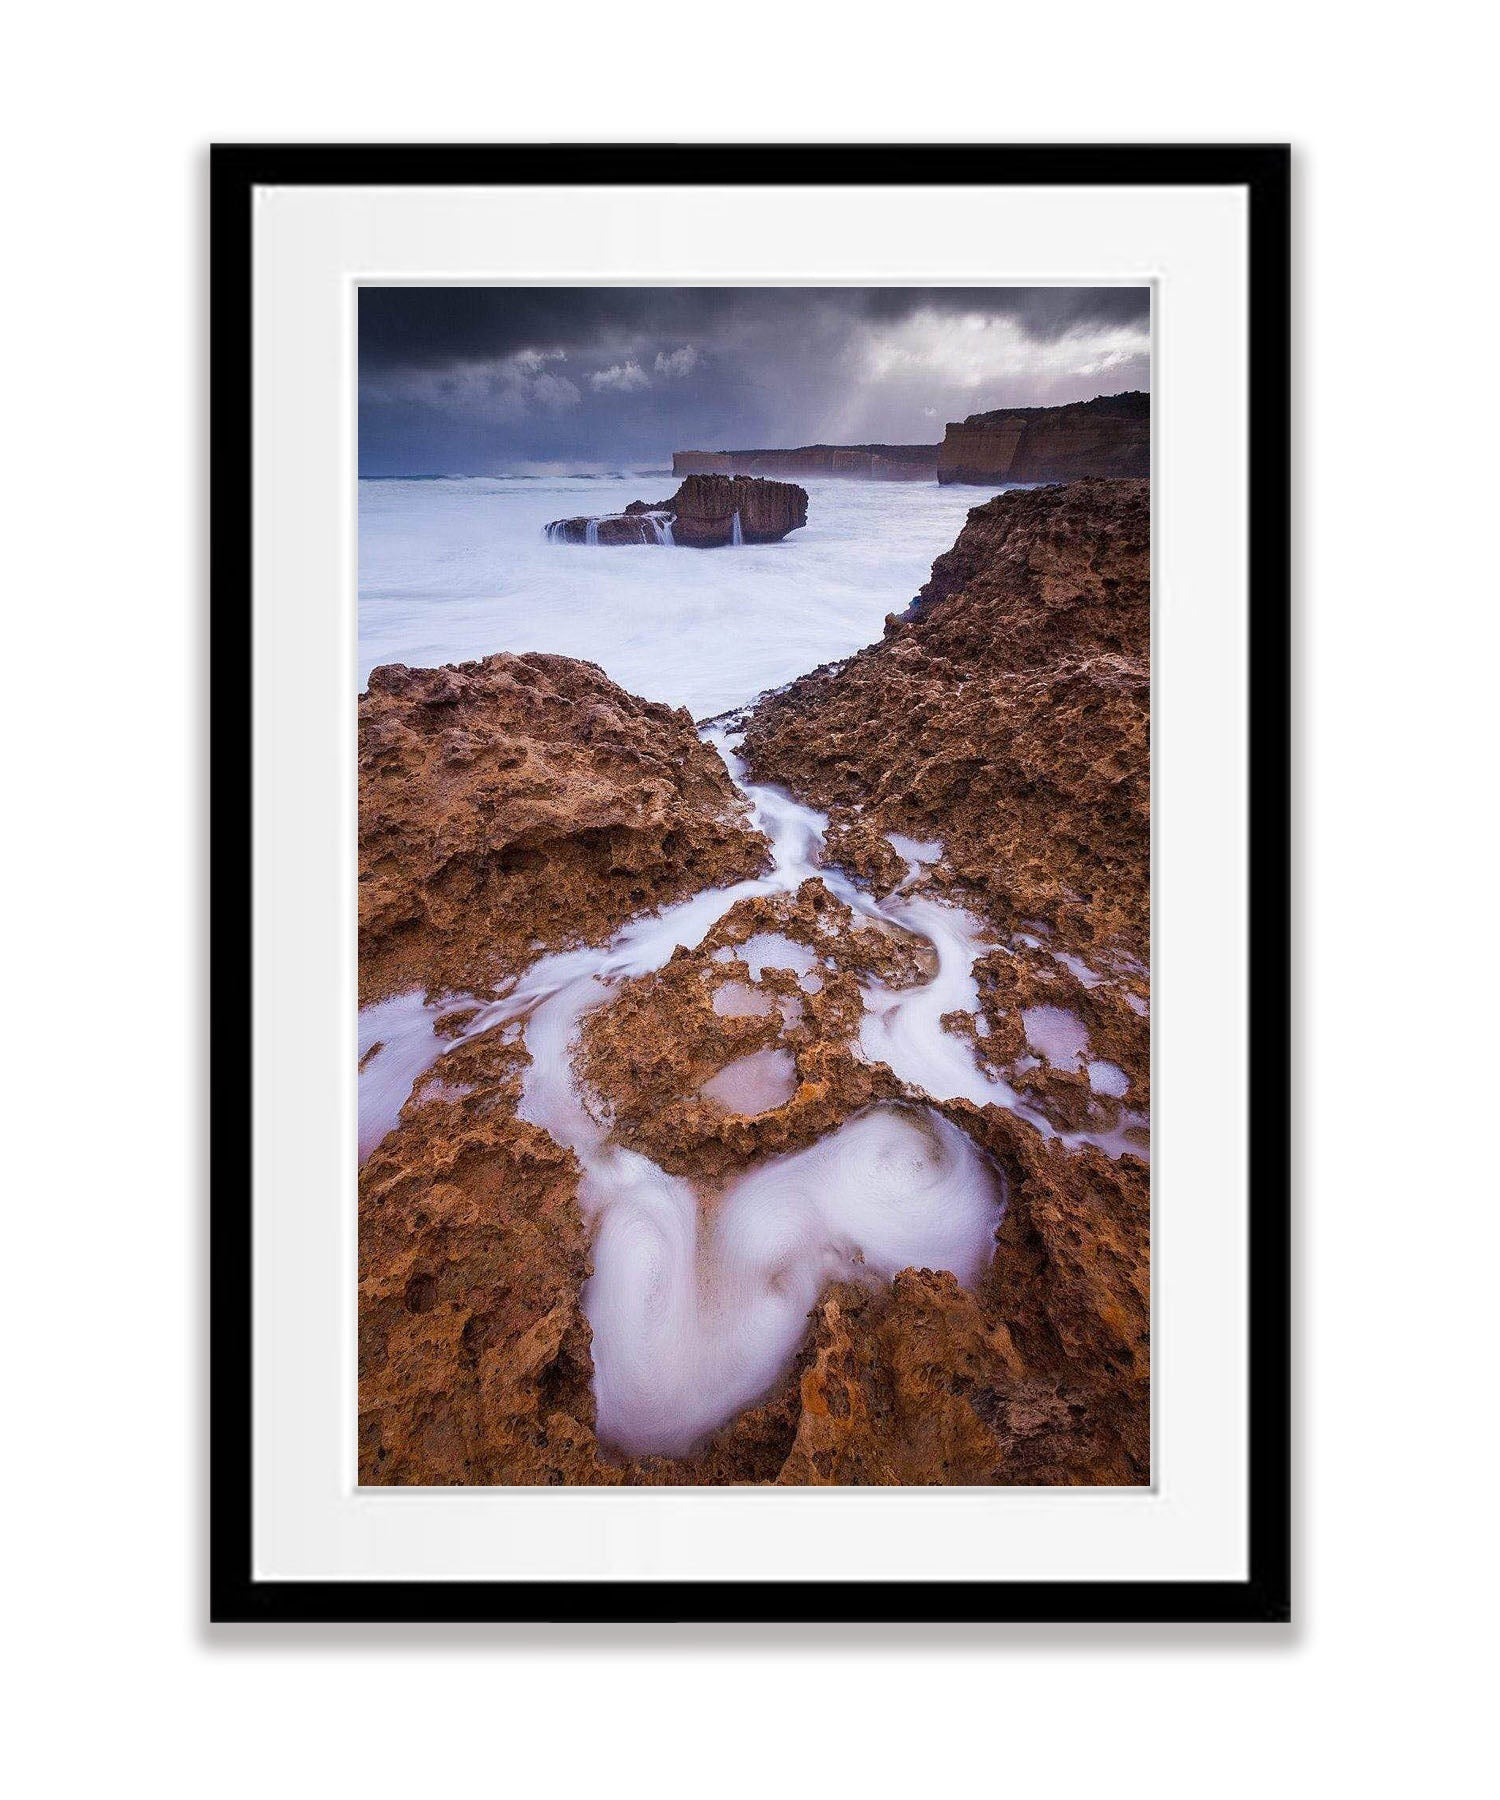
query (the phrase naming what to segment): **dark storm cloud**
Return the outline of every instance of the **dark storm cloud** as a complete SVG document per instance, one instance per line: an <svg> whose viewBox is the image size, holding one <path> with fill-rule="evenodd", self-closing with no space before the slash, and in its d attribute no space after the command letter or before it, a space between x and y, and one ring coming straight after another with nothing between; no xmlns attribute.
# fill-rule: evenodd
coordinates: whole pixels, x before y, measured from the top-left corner
<svg viewBox="0 0 1500 1800"><path fill-rule="evenodd" d="M494 356L542 344L573 348L643 336L708 336L728 322L798 323L812 310L853 320L896 321L922 310L1012 318L1038 341L1050 341L1083 324L1145 322L1149 303L1146 289L749 289L363 288L360 297L360 354L362 371L401 366L430 366Z"/></svg>
<svg viewBox="0 0 1500 1800"><path fill-rule="evenodd" d="M1148 385L1148 291L1142 288L1036 289L573 289L364 288L360 301L361 468L364 473L484 473L531 463L667 463L674 448L832 441L937 441L945 420L998 405L1050 403Z"/></svg>

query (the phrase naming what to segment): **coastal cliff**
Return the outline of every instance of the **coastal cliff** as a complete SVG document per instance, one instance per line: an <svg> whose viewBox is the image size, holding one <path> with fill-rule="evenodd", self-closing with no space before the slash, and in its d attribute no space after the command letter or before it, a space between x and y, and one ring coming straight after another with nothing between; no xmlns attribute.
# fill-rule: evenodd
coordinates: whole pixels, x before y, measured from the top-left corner
<svg viewBox="0 0 1500 1800"><path fill-rule="evenodd" d="M1057 407L1004 409L970 416L961 423L949 423L939 455L936 475L940 483L990 485L1071 481L1086 478L1145 478L1150 474L1150 395L1138 391Z"/></svg>
<svg viewBox="0 0 1500 1800"><path fill-rule="evenodd" d="M684 450L673 453L673 474L681 476L710 473L763 476L827 476L876 480L931 481L937 473L939 446L935 444L898 445L888 444L843 445L816 445L793 448L716 451Z"/></svg>
<svg viewBox="0 0 1500 1800"><path fill-rule="evenodd" d="M998 409L948 424L942 445L811 445L796 448L673 452L673 473L680 476L713 473L729 475L828 477L986 485L1049 483L1089 478L1144 478L1149 476L1150 394L1129 392L1061 406Z"/></svg>

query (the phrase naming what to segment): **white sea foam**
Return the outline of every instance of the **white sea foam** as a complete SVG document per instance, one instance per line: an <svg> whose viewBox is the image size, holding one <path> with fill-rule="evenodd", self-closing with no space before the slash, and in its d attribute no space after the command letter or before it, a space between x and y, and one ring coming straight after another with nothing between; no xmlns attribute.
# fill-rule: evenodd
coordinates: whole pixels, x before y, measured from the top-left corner
<svg viewBox="0 0 1500 1800"><path fill-rule="evenodd" d="M723 984L715 990L712 1001L712 1010L719 1017L767 1017L774 1010L772 996L742 982L731 981Z"/></svg>
<svg viewBox="0 0 1500 1800"><path fill-rule="evenodd" d="M734 947L732 954L746 964L753 980L759 981L766 967L785 970L804 976L812 974L820 964L817 952L796 941L778 933L756 933L742 945Z"/></svg>
<svg viewBox="0 0 1500 1800"><path fill-rule="evenodd" d="M964 1134L931 1111L882 1106L858 1116L808 1149L764 1162L733 1183L706 1218L692 1185L628 1151L609 1151L584 1177L585 1206L597 1208L592 1274L582 1296L594 1333L595 1387L599 1434L628 1452L680 1454L768 1391L793 1356L823 1286L833 1279L886 1281L907 1266L942 1267L971 1285L986 1266L1000 1216L1001 1180Z"/></svg>
<svg viewBox="0 0 1500 1800"><path fill-rule="evenodd" d="M1094 1093L1115 1098L1123 1098L1129 1091L1129 1082L1124 1070L1117 1065L1104 1060L1089 1062L1087 1071L1090 1087Z"/></svg>
<svg viewBox="0 0 1500 1800"><path fill-rule="evenodd" d="M942 1017L953 1012L977 1014L980 998L972 964L988 943L980 923L962 909L929 897L890 900L884 910L895 922L927 941L936 953L939 969L931 980L915 987L890 989L876 982L865 989L866 1010L859 1043L868 1060L886 1063L899 1078L938 1099L964 1098L976 1104L1018 1105L1018 1098L1008 1084L984 1070L967 1039L943 1027Z"/></svg>
<svg viewBox="0 0 1500 1800"><path fill-rule="evenodd" d="M701 1087L701 1095L727 1111L744 1116L754 1116L785 1105L796 1091L797 1081L794 1058L787 1050L773 1047L755 1052L729 1063Z"/></svg>
<svg viewBox="0 0 1500 1800"><path fill-rule="evenodd" d="M939 840L917 840L901 833L887 833L887 840L896 852L907 863L907 873L903 886L908 885L915 881L923 868L936 862L942 857L943 845Z"/></svg>
<svg viewBox="0 0 1500 1800"><path fill-rule="evenodd" d="M1062 951L1053 951L1054 959L1068 969L1083 986L1090 989L1101 984L1105 978L1090 967L1080 958L1073 954Z"/></svg>
<svg viewBox="0 0 1500 1800"><path fill-rule="evenodd" d="M448 1046L433 1030L441 1009L426 1005L421 991L396 996L361 1010L358 1023L358 1051L360 1060L358 1146L361 1163L396 1124L401 1109L419 1078Z"/></svg>
<svg viewBox="0 0 1500 1800"><path fill-rule="evenodd" d="M1083 1022L1067 1009L1045 1004L1024 1009L1022 1016L1028 1044L1055 1068L1076 1072L1087 1052L1089 1041L1088 1031Z"/></svg>

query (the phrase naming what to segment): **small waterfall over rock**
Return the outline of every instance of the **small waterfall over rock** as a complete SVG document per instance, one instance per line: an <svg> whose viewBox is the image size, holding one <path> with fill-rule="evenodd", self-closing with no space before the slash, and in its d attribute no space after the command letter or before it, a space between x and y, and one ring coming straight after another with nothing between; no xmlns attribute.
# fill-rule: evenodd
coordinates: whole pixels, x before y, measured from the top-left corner
<svg viewBox="0 0 1500 1800"><path fill-rule="evenodd" d="M617 513L590 518L578 518L553 521L542 529L547 544L583 544L591 546L633 544L675 547L676 542L673 528L675 515L669 512L642 512L621 514ZM604 527L609 527L610 536L601 535Z"/></svg>
<svg viewBox="0 0 1500 1800"><path fill-rule="evenodd" d="M731 544L735 546L742 546L744 542L740 512L737 508L733 516Z"/></svg>

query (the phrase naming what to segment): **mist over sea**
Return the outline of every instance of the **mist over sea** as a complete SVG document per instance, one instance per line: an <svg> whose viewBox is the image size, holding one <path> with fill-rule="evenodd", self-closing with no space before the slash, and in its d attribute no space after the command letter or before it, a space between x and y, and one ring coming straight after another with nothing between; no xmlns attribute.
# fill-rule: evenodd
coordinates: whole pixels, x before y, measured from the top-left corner
<svg viewBox="0 0 1500 1800"><path fill-rule="evenodd" d="M887 613L903 609L928 577L933 559L952 545L969 510L991 497L981 488L919 483L808 479L809 523L781 543L702 551L648 546L591 547L548 544L542 528L556 517L617 513L631 500L665 500L678 484L669 473L604 477L481 477L438 480L366 480L359 483L359 686L382 663L434 666L501 652L546 651L595 662L618 684L640 696L687 707L697 720L713 716L879 638Z"/></svg>

